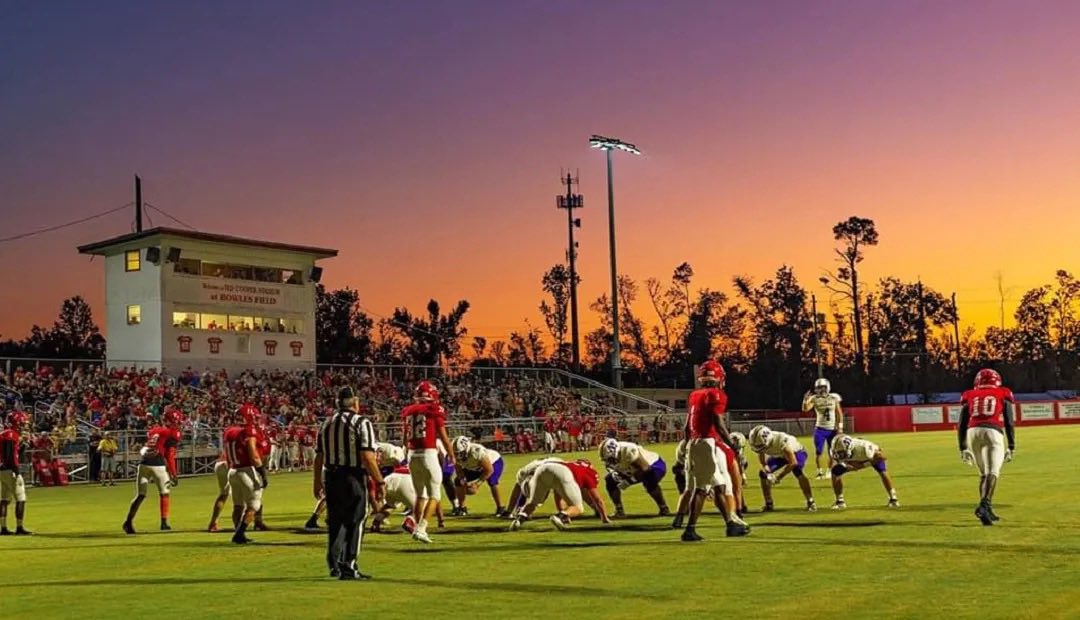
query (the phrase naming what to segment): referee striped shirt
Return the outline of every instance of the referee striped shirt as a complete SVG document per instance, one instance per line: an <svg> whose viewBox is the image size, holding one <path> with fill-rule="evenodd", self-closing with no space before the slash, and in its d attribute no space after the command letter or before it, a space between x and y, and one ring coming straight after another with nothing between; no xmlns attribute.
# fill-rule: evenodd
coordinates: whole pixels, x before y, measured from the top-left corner
<svg viewBox="0 0 1080 620"><path fill-rule="evenodd" d="M368 417L349 410L344 410L336 413L324 422L320 430L316 449L323 457L324 467L340 467L361 468L360 451L375 449L376 439L373 425Z"/></svg>

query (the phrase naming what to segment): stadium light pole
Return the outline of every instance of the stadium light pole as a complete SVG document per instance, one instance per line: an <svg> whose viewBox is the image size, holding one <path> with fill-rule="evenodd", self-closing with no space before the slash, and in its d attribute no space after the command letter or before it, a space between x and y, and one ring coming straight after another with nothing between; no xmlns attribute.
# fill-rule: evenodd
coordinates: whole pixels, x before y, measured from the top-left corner
<svg viewBox="0 0 1080 620"><path fill-rule="evenodd" d="M619 311L618 278L616 259L616 246L613 183L613 163L612 154L615 149L635 155L642 155L641 151L634 145L615 138L607 137L593 134L589 141L591 148L600 149L606 151L609 228L609 235L611 278L612 338L612 383L614 388L622 389L622 379L621 356L619 330Z"/></svg>

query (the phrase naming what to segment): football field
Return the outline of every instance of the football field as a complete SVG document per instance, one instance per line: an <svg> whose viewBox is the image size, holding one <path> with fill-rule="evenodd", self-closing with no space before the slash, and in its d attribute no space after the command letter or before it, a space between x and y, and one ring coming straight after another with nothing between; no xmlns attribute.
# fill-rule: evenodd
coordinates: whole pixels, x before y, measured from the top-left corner
<svg viewBox="0 0 1080 620"><path fill-rule="evenodd" d="M720 517L711 511L702 521L703 543L684 544L638 485L624 494L628 517L606 527L593 518L575 520L572 532L557 532L547 520L550 502L519 532L506 532L507 522L490 517L494 506L485 488L470 499L471 517L449 518L446 530L430 529L435 543L424 547L399 530L396 516L390 533L367 535L360 566L376 578L368 583L330 580L324 567L325 533L304 533L301 528L312 507L310 472L273 475L264 499L270 532L253 532L254 545L233 546L227 534L204 533L216 489L213 477L187 478L173 491L173 532L157 532L157 501L152 491L136 522L141 534L130 538L119 531L133 490L131 484L29 490L27 524L33 538L0 537L0 609L13 618L106 617L212 618L241 615L270 618L687 618L732 615L754 618L880 617L1080 618L1080 494L1078 490L1080 426L1019 428L1017 459L1005 467L994 506L1003 519L993 527L983 527L972 514L977 501L977 474L960 461L953 432L867 436L882 446L899 493L901 509L886 509L886 496L874 471L861 471L845 476L846 512L828 510L834 498L828 480L813 481L819 512L806 514L795 479L788 477L776 490L776 513L753 514L762 504L755 474L747 491L751 536L727 540ZM508 497L515 470L529 458L509 455L503 486ZM672 508L677 498L670 474L663 483ZM658 450L671 466L674 445Z"/></svg>

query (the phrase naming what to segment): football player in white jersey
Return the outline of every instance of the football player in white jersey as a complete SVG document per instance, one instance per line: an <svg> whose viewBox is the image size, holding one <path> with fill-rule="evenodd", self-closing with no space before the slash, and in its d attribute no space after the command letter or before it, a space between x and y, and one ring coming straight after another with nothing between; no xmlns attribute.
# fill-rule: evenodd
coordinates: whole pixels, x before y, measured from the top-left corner
<svg viewBox="0 0 1080 620"><path fill-rule="evenodd" d="M540 466L549 463L556 463L565 462L563 459L555 457L548 457L533 460L518 470L508 505L511 509L510 518L515 518L520 510L525 504L531 492L530 485L535 474ZM556 497L557 510L561 510L558 497Z"/></svg>
<svg viewBox="0 0 1080 620"><path fill-rule="evenodd" d="M829 444L837 434L843 433L843 415L840 394L832 393L830 382L824 378L819 378L815 381L813 390L805 393L802 408L804 412L815 411L816 421L813 437L815 452L815 461L817 469L817 479L822 479L828 477L826 470L822 468L822 455L827 453ZM829 470L834 465L833 460L829 457Z"/></svg>
<svg viewBox="0 0 1080 620"><path fill-rule="evenodd" d="M400 505L410 512L418 499L407 464L403 464L395 468L388 474L384 475L385 483L383 504L375 510L372 523L371 531L379 532L386 523L392 513ZM415 522L410 515L406 517L402 524L402 529L411 534L415 529Z"/></svg>
<svg viewBox="0 0 1080 620"><path fill-rule="evenodd" d="M811 483L803 472L808 456L800 442L793 436L782 432L774 431L763 425L758 425L751 430L748 440L751 450L758 454L760 466L759 476L765 503L763 511L768 512L774 510L772 487L777 484L789 473L795 475L805 498L807 511L816 512L816 506L812 493Z"/></svg>
<svg viewBox="0 0 1080 620"><path fill-rule="evenodd" d="M838 433L830 445L830 454L835 463L832 468L832 484L836 499L833 510L842 510L847 507L843 494L842 476L849 471L855 471L870 466L877 472L888 495L888 507L897 508L899 504L895 488L891 478L887 472L885 455L877 445L866 440Z"/></svg>
<svg viewBox="0 0 1080 620"><path fill-rule="evenodd" d="M606 467L605 485L615 507L615 517L624 517L625 513L621 496L622 491L635 484L642 483L647 492L657 505L660 517L670 515L660 484L667 471L666 463L659 455L642 447L635 443L618 441L613 438L607 438L600 445L600 456Z"/></svg>
<svg viewBox="0 0 1080 620"><path fill-rule="evenodd" d="M385 477L391 474L397 468L403 465L407 465L405 449L388 442L377 442L375 448L376 456L381 473Z"/></svg>
<svg viewBox="0 0 1080 620"><path fill-rule="evenodd" d="M453 442L458 468L455 489L459 509L465 512L465 497L476 493L480 483L487 483L496 507L496 516L509 516L509 511L503 505L499 484L504 466L504 462L499 452L489 449L465 436L457 436Z"/></svg>

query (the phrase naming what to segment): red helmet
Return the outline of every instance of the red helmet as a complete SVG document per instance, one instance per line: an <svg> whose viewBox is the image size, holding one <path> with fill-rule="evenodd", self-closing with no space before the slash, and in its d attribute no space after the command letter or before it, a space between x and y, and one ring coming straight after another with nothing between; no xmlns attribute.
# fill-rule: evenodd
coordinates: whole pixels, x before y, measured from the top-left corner
<svg viewBox="0 0 1080 620"><path fill-rule="evenodd" d="M183 421L183 415L179 410L172 408L164 413L164 421L167 426L174 427L180 427Z"/></svg>
<svg viewBox="0 0 1080 620"><path fill-rule="evenodd" d="M419 382L415 389L414 394L417 400L424 401L437 402L439 399L439 392L433 383L426 380Z"/></svg>
<svg viewBox="0 0 1080 620"><path fill-rule="evenodd" d="M698 372L698 379L702 381L712 381L720 384L724 383L726 376L724 369L720 363L713 360L708 360L700 365Z"/></svg>
<svg viewBox="0 0 1080 620"><path fill-rule="evenodd" d="M247 403L240 406L238 411L243 421L244 425L249 426L258 426L260 421L261 413L254 405Z"/></svg>
<svg viewBox="0 0 1080 620"><path fill-rule="evenodd" d="M21 429L25 427L29 424L29 416L23 411L16 410L8 414L7 418L7 422L10 427L14 429Z"/></svg>
<svg viewBox="0 0 1080 620"><path fill-rule="evenodd" d="M1002 380L1001 376L996 370L985 368L978 371L975 378L974 384L975 388L996 387L1000 387L1002 384Z"/></svg>

